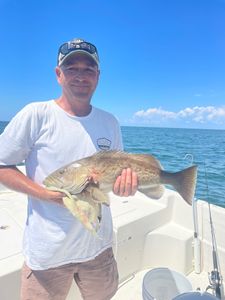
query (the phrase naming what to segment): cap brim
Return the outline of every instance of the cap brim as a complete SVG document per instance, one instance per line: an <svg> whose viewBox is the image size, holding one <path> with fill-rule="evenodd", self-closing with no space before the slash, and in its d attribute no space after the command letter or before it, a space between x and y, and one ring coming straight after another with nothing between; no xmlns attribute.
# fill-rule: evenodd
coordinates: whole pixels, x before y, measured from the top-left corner
<svg viewBox="0 0 225 300"><path fill-rule="evenodd" d="M63 58L58 64L58 66L61 66L69 57L74 56L77 54L83 54L91 58L97 65L99 68L99 61L90 53L84 50L74 50L76 51L72 51Z"/></svg>

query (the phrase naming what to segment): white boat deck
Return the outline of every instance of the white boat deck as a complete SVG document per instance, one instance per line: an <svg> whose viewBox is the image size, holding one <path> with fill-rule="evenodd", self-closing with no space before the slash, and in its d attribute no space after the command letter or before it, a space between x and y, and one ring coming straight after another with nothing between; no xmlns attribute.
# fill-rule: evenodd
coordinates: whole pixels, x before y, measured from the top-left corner
<svg viewBox="0 0 225 300"><path fill-rule="evenodd" d="M199 287L203 293L209 284L208 274L213 268L211 242L211 236L207 204L202 201L198 201L199 236L201 241L201 274L195 274L194 269L193 227L192 208L185 203L178 194L167 189L165 195L158 201L151 200L138 192L134 197L121 198L111 194L111 204L114 226L114 252L117 260L120 277L120 286L113 300L142 300L142 290L143 278L148 271L156 268L165 267L180 273L187 277L191 283L194 291ZM21 253L23 230L26 219L26 196L0 187L0 238L1 242L0 253L0 300L19 300L20 276L20 270L23 263L23 257ZM212 205L212 213L217 241L220 264L225 277L225 237L224 233L225 223L225 209ZM77 289L74 284L66 300L81 299Z"/></svg>

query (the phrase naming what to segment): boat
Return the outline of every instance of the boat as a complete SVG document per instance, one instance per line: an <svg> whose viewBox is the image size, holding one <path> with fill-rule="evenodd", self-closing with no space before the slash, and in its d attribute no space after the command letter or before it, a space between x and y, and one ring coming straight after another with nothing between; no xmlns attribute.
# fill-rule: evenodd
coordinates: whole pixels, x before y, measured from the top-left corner
<svg viewBox="0 0 225 300"><path fill-rule="evenodd" d="M195 198L193 206L186 204L178 193L167 188L164 194L159 200L153 200L138 192L134 196L126 197L120 197L110 193L112 215L114 229L113 250L117 261L120 279L118 291L112 300L142 300L153 299L157 300L210 299L225 299L223 290L224 286L222 278L225 278L225 237L224 233L225 223L225 209ZM1 243L0 252L0 300L19 300L20 282L20 273L23 262L23 256L21 252L24 225L26 220L26 210L27 202L26 195L12 191L0 185L0 239ZM74 282L66 300L82 299ZM19 168L24 171L23 167Z"/></svg>

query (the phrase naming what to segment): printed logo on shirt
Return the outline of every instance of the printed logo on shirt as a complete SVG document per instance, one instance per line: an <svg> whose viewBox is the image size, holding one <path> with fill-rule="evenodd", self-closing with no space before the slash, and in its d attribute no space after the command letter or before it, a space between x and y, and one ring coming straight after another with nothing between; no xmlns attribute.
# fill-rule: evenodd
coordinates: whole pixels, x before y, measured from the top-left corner
<svg viewBox="0 0 225 300"><path fill-rule="evenodd" d="M111 141L106 138L99 138L98 140L97 138L97 143L98 147L102 150L109 150L111 145Z"/></svg>

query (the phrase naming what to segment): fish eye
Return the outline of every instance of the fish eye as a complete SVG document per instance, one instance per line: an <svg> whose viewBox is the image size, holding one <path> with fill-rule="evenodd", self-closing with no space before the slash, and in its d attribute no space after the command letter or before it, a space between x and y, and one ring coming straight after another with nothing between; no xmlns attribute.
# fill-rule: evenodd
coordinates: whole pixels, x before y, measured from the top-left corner
<svg viewBox="0 0 225 300"><path fill-rule="evenodd" d="M60 170L59 173L61 176L65 171L64 170Z"/></svg>

